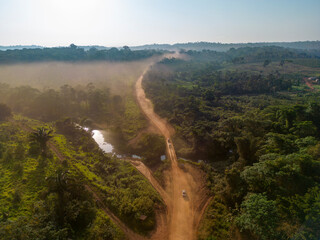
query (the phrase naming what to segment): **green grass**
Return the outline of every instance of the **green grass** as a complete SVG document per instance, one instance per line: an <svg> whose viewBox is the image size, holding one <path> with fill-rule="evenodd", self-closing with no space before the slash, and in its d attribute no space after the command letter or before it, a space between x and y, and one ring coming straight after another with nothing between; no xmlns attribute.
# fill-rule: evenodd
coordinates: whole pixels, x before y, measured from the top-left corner
<svg viewBox="0 0 320 240"><path fill-rule="evenodd" d="M293 92L300 91L304 92L305 91L309 90L309 87L307 85L303 84L304 85L296 86L292 86L292 90Z"/></svg>
<svg viewBox="0 0 320 240"><path fill-rule="evenodd" d="M320 89L320 85L313 85L314 88L319 91Z"/></svg>
<svg viewBox="0 0 320 240"><path fill-rule="evenodd" d="M232 217L227 208L218 198L214 198L209 205L205 213L203 218L200 223L198 239L200 240L213 239L230 239L230 235L229 234L232 218Z"/></svg>
<svg viewBox="0 0 320 240"><path fill-rule="evenodd" d="M94 222L92 223L91 228L91 232L95 233L99 233L103 236L112 236L114 240L121 240L125 239L125 235L124 234L111 220L103 211L99 210L97 212L97 216ZM102 240L102 238L98 236L96 235L98 234L93 234L89 235L90 240L91 239L97 239Z"/></svg>
<svg viewBox="0 0 320 240"><path fill-rule="evenodd" d="M289 74L294 73L294 74L298 73L303 74L309 76L313 76L318 74L320 69L320 66L316 65L313 65L303 64L298 59L293 61L293 63L286 62L283 67L279 65L280 61L271 62L268 66L264 67L263 68L263 63L251 63L232 65L223 69L222 68L222 72L229 71L244 71L242 72L248 71L252 73L259 74L261 73L265 75L269 74L274 73L277 71L282 74ZM308 59L302 59L304 60L302 61L306 60Z"/></svg>
<svg viewBox="0 0 320 240"><path fill-rule="evenodd" d="M201 164L197 162L189 160L187 160L179 158L178 161L179 163L186 164L190 164L196 166L201 166Z"/></svg>
<svg viewBox="0 0 320 240"><path fill-rule="evenodd" d="M293 60L294 63L300 65L308 67L316 68L320 68L320 60L318 59L309 58L305 58L303 59L297 59Z"/></svg>
<svg viewBox="0 0 320 240"><path fill-rule="evenodd" d="M8 159L0 158L0 213L9 213L9 219L14 219L19 216L26 216L30 214L30 209L35 201L39 200L39 195L45 190L46 186L45 178L50 175L51 175L54 170L58 160L54 157L46 160L46 166L43 168L39 166L39 161L38 157L33 157L28 154L29 147L28 142L28 133L20 130L14 123L8 122L4 122L0 124L0 132L2 132L2 138L6 135L9 136L9 140L0 142L5 145L4 149L8 151L10 149L14 152L18 142L21 142L25 148L25 157L22 159L16 159L14 155ZM20 202L14 202L14 195L16 191L21 198ZM20 173L14 169L19 165L22 169Z"/></svg>

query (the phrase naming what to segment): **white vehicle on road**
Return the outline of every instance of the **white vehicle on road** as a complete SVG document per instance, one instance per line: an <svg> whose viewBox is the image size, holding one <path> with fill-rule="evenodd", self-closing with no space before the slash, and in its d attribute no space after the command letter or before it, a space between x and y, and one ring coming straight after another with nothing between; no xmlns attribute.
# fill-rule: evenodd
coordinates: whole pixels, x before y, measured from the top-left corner
<svg viewBox="0 0 320 240"><path fill-rule="evenodd" d="M187 194L185 190L182 190L182 196L185 197L187 196Z"/></svg>

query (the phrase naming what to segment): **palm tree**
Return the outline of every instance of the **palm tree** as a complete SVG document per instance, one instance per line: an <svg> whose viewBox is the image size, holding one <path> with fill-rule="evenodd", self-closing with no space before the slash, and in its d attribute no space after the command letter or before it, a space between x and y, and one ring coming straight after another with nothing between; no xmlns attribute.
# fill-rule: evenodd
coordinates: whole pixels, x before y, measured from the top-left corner
<svg viewBox="0 0 320 240"><path fill-rule="evenodd" d="M69 171L68 170L64 170L59 168L55 173L54 175L46 178L47 182L48 181L50 188L50 192L55 192L59 194L60 194L68 189L67 188L68 184L71 179L68 176Z"/></svg>
<svg viewBox="0 0 320 240"><path fill-rule="evenodd" d="M30 134L30 138L31 140L39 143L42 153L45 153L47 146L47 142L53 137L52 134L53 131L52 130L48 130L43 127L41 128L39 128Z"/></svg>

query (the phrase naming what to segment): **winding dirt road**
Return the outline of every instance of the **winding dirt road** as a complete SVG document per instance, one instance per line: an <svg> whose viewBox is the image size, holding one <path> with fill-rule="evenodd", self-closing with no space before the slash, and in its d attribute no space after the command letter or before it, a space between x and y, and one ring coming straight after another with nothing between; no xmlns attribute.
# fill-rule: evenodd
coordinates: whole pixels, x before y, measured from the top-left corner
<svg viewBox="0 0 320 240"><path fill-rule="evenodd" d="M196 239L196 232L203 213L210 200L207 194L205 183L198 171L190 166L186 170L182 170L179 166L173 144L166 141L167 155L171 162L171 168L166 175L166 187L164 190L154 178L150 170L141 162L135 161L130 162L146 177L161 196L167 207L167 211L157 213L157 229L151 234L150 239L155 240L192 240ZM145 93L142 87L142 81L144 76L148 69L146 69L137 81L135 87L137 100L144 114L153 126L168 140L174 132L174 129L163 119L154 112L152 102L146 98ZM99 196L90 186L86 185L87 190L91 192L103 211L120 227L130 240L141 240L148 239L135 233L119 220L103 203ZM57 156L62 163L64 157L52 142L48 142L48 146ZM32 129L23 124L19 124L24 130L30 132ZM187 196L185 197L182 196L182 190L186 190Z"/></svg>
<svg viewBox="0 0 320 240"><path fill-rule="evenodd" d="M171 160L171 169L167 175L165 194L163 194L162 190L159 191L155 185L155 187L162 196L167 206L168 235L165 239L176 240L192 240L196 238L196 231L203 212L203 209L207 204L209 198L206 193L206 189L202 180L196 178L197 176L189 171L183 171L178 165L177 159L173 144L166 141L168 158ZM163 119L154 112L152 103L148 98L147 100L142 84L143 78L148 69L147 68L137 81L135 87L137 100L143 113L153 126L154 125L165 138L165 139L169 139L174 132L173 128ZM182 196L182 190L186 190L187 196L185 197ZM149 173L145 173L143 169L142 173L150 180L148 176ZM155 239L152 236L151 239Z"/></svg>

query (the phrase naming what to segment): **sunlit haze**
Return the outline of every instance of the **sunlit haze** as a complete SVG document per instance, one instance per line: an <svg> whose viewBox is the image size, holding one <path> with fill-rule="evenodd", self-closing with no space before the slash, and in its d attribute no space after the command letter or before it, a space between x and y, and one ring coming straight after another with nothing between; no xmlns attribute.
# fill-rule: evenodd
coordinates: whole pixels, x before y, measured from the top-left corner
<svg viewBox="0 0 320 240"><path fill-rule="evenodd" d="M77 45L101 45L108 46L137 45L155 43L168 43L202 41L219 42L303 41L320 39L320 17L319 13L320 7L320 1L316 0L263 0L259 1L253 0L200 0L196 1L160 0L153 1L147 0L137 0L133 1L127 0L0 0L0 45L22 45L33 44L47 46L61 46L73 43Z"/></svg>

